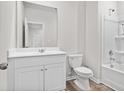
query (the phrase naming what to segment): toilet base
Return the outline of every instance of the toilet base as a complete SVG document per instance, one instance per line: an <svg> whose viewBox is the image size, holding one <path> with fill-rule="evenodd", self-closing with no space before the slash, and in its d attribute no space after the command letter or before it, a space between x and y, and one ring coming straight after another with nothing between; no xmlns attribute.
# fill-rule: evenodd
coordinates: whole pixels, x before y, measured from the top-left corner
<svg viewBox="0 0 124 93"><path fill-rule="evenodd" d="M91 90L89 82L89 78L78 77L78 75L76 79L74 82L80 89L80 90L85 91L90 91Z"/></svg>

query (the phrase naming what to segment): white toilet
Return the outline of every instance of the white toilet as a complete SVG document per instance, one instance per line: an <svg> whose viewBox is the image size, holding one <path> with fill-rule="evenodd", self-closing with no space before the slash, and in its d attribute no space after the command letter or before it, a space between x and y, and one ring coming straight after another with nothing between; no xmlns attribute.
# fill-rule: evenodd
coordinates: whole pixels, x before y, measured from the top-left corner
<svg viewBox="0 0 124 93"><path fill-rule="evenodd" d="M76 80L74 81L77 86L82 90L90 90L89 79L89 78L93 76L93 74L92 70L89 69L89 68L82 66L82 61L83 55L81 54L73 54L69 55L69 63L70 65L73 69L76 74Z"/></svg>

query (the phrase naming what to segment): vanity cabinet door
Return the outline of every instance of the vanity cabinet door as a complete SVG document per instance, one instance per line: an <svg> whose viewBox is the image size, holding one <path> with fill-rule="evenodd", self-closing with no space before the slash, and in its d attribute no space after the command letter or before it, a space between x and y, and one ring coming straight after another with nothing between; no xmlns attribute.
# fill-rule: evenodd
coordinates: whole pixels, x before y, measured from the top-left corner
<svg viewBox="0 0 124 93"><path fill-rule="evenodd" d="M42 71L43 67L42 66L38 66L36 67L27 67L16 69L15 74L15 90L16 90L19 91L17 90L28 91L36 91L43 90L43 69Z"/></svg>
<svg viewBox="0 0 124 93"><path fill-rule="evenodd" d="M65 72L66 74L65 70L65 66L64 62L62 63L57 64L47 65L45 67L45 90L47 91L51 90L49 91L56 90L61 90L65 89L66 85L65 87L66 83L65 85L66 81L65 83L66 79L65 75L66 77Z"/></svg>

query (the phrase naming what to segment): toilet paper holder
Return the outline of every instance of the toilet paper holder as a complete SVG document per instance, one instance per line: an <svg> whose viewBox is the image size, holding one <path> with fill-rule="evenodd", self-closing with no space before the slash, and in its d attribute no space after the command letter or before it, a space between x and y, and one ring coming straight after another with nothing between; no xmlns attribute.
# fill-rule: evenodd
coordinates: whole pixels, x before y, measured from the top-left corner
<svg viewBox="0 0 124 93"><path fill-rule="evenodd" d="M1 63L0 66L0 70L6 70L8 66L8 63Z"/></svg>

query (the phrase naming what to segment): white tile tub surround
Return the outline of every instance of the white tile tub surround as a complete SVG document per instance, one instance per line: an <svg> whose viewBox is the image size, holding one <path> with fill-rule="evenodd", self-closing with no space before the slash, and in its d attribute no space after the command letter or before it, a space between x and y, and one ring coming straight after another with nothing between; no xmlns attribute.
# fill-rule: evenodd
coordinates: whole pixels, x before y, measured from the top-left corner
<svg viewBox="0 0 124 93"><path fill-rule="evenodd" d="M116 47L118 51L124 51L124 42L123 44L124 40L124 36L116 36L115 38L117 46L116 44Z"/></svg>
<svg viewBox="0 0 124 93"><path fill-rule="evenodd" d="M124 64L124 51L120 51L116 50L115 53L116 61L121 64Z"/></svg>
<svg viewBox="0 0 124 93"><path fill-rule="evenodd" d="M107 85L115 90L123 91L124 89L124 84L123 80L124 76L124 64L113 63L113 68L110 67L110 64L106 64L102 65L102 82L106 85Z"/></svg>

